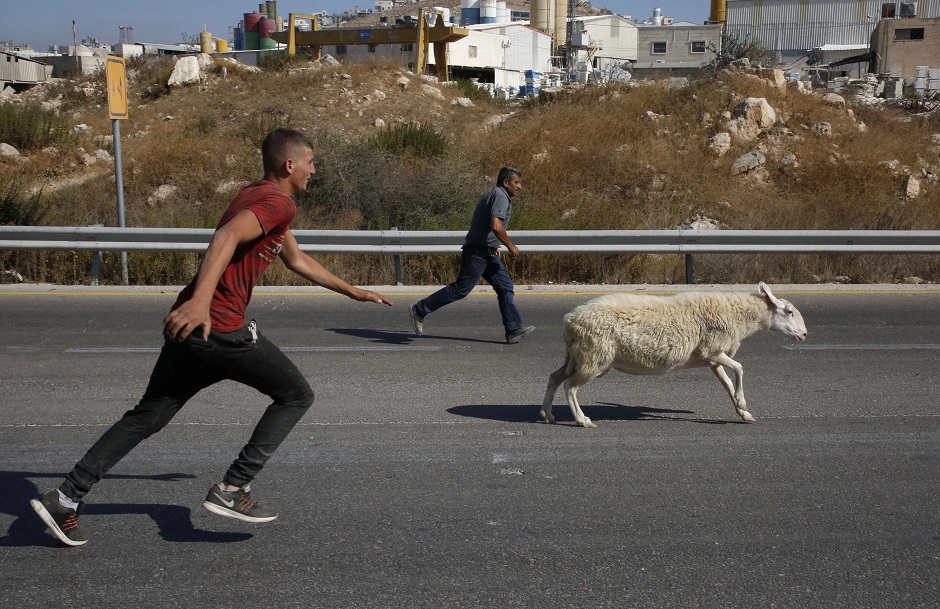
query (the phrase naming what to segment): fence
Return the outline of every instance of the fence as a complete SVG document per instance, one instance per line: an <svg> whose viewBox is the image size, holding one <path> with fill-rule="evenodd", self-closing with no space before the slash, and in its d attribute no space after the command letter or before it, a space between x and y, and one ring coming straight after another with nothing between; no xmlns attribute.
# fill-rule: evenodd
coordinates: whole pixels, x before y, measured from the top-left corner
<svg viewBox="0 0 940 609"><path fill-rule="evenodd" d="M772 253L913 254L940 254L940 231L781 231L615 230L611 231L512 231L512 240L525 253L556 254L591 254L668 253L685 255L687 283L694 283L692 254ZM212 229L6 226L0 228L0 250L147 251L201 252L205 250L213 233ZM393 231L330 231L300 230L292 231L302 251L310 253L366 254L392 255L395 259L396 283L402 284L401 255L438 255L459 253L465 235L463 231Z"/></svg>

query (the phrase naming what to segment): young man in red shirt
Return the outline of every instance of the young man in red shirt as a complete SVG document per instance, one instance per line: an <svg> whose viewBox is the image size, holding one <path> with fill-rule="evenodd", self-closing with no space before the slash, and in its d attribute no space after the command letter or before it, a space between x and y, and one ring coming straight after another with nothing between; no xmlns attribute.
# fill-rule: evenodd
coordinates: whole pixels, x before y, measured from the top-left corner
<svg viewBox="0 0 940 609"><path fill-rule="evenodd" d="M196 392L224 379L235 380L258 390L272 399L249 440L219 483L212 486L202 506L210 512L248 522L268 522L278 517L275 511L253 501L249 484L314 401L313 390L293 363L272 343L259 333L255 321L245 324L245 314L253 289L267 266L279 256L287 268L311 282L357 300L392 305L391 301L381 294L349 285L300 250L289 228L297 210L290 196L306 189L309 177L315 173L312 145L302 133L281 128L268 134L261 146L265 177L241 190L221 218L195 278L182 290L164 322L165 342L142 400L101 436L58 487L30 502L55 536L68 546L82 546L88 539L78 528L78 515L83 505L82 499L99 479L144 439L162 429Z"/></svg>

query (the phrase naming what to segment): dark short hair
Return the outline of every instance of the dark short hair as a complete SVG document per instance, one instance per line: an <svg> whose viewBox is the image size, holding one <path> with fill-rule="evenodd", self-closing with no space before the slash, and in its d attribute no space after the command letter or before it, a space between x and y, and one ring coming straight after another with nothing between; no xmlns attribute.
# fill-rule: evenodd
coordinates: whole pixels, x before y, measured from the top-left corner
<svg viewBox="0 0 940 609"><path fill-rule="evenodd" d="M521 177L521 173L519 170L509 166L504 166L499 170L497 180L497 186L502 186L505 180L511 180L514 175Z"/></svg>
<svg viewBox="0 0 940 609"><path fill-rule="evenodd" d="M298 131L290 129L277 129L267 134L262 144L262 157L264 172L268 173L276 170L286 160L304 149L313 150L313 145L306 136Z"/></svg>

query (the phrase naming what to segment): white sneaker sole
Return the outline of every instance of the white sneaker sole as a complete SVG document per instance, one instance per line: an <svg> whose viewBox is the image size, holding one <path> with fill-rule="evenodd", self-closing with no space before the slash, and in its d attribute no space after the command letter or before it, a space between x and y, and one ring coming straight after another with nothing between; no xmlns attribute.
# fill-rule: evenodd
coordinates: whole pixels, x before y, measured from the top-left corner
<svg viewBox="0 0 940 609"><path fill-rule="evenodd" d="M34 510L46 524L52 534L65 544L72 547L84 545L88 541L76 541L69 538L64 534L56 524L52 516L45 507L40 500L32 499L30 503Z"/></svg>
<svg viewBox="0 0 940 609"><path fill-rule="evenodd" d="M258 523L269 522L276 519L277 515L269 517L251 517L243 514L223 507L205 500L203 506L204 509L214 514L239 520L246 522Z"/></svg>

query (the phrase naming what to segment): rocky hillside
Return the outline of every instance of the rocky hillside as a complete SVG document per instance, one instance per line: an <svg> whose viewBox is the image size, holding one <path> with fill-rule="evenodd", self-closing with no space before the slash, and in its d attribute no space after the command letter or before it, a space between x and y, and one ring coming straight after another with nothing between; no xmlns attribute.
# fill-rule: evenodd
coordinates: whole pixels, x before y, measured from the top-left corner
<svg viewBox="0 0 940 609"><path fill-rule="evenodd" d="M306 131L317 143L317 180L301 198L297 228L463 229L477 194L492 181L499 166L507 163L523 170L524 191L513 219L513 229L670 229L681 227L751 229L939 229L940 126L935 118L914 116L871 103L808 91L771 70L756 70L744 65L694 81L635 82L571 88L523 101L497 102L464 84L446 85L386 62L342 65L332 60L272 64L259 71L205 57L184 62L142 61L129 65L130 119L121 124L128 222L130 226L211 226L238 187L260 175L257 145L271 127L289 126ZM1 117L39 104L67 122L70 136L51 146L4 147L0 170L1 222L74 225L115 224L112 148L103 78L59 83L4 98ZM701 256L695 272L710 281L893 281L915 276L932 281L940 275L934 257ZM675 256L570 257L532 256L513 262L523 281L682 281L682 260ZM177 281L189 272L193 261L157 255L138 266L139 282ZM57 276L50 257L8 254L0 262L33 280ZM408 264L409 282L437 283L452 272L450 259L412 259ZM387 275L382 260L350 268L360 282Z"/></svg>

